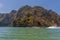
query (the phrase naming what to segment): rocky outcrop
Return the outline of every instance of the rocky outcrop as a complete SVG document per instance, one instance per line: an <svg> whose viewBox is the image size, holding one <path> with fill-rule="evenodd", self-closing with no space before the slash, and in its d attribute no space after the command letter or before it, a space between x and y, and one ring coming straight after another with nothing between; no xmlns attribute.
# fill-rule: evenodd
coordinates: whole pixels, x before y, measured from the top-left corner
<svg viewBox="0 0 60 40"><path fill-rule="evenodd" d="M31 7L27 5L28 6L25 6L20 9L19 9L17 13L19 18L15 18L17 19L13 22L13 26L14 26L18 27L16 26L21 27L29 27L27 26L31 27L35 26L40 27L45 27L54 26L55 25L60 26L60 22L59 19L60 21L60 16L55 12L51 10L48 10L42 7L38 6Z"/></svg>
<svg viewBox="0 0 60 40"><path fill-rule="evenodd" d="M17 9L19 10L13 10L9 13L3 14L1 12L0 17L0 26L6 26L19 27L35 27L33 26L41 27L45 27L54 26L55 25L60 26L60 15L59 15L55 12L51 10L48 10L42 7L38 6L31 7L27 5L26 6L22 6L24 7Z"/></svg>

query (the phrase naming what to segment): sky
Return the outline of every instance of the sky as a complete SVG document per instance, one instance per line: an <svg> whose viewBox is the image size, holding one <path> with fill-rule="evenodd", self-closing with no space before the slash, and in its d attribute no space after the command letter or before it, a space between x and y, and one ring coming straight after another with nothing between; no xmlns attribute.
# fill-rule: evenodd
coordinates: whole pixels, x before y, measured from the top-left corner
<svg viewBox="0 0 60 40"><path fill-rule="evenodd" d="M49 10L50 9L51 9L57 13L60 14L60 0L0 0L0 13L5 13L10 12L10 11L15 9L16 10L23 6L27 5L32 6L40 6L44 7L44 8Z"/></svg>

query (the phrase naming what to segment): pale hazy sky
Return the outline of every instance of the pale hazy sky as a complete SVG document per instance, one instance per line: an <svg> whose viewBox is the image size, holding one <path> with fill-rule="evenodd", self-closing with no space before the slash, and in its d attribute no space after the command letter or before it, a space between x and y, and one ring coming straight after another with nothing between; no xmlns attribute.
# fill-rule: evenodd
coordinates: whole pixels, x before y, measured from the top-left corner
<svg viewBox="0 0 60 40"><path fill-rule="evenodd" d="M60 0L0 0L0 12L10 12L11 10L20 8L22 6L26 5L35 6L36 5L41 6L49 10L49 9L53 9L51 10L58 12L56 13L60 14Z"/></svg>

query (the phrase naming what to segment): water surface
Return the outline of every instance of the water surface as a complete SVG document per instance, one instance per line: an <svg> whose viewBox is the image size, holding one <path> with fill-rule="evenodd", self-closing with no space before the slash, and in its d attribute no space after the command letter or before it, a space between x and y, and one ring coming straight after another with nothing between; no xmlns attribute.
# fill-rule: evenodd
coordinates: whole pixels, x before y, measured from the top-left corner
<svg viewBox="0 0 60 40"><path fill-rule="evenodd" d="M60 40L60 29L55 29L43 28L32 28L26 27L28 28L19 27L21 28L17 27L0 27L0 40Z"/></svg>

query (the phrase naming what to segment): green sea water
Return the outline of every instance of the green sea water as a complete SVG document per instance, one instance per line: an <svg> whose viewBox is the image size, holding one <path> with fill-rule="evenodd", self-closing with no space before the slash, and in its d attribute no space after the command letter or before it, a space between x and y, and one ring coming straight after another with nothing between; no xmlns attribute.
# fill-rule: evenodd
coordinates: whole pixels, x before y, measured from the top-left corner
<svg viewBox="0 0 60 40"><path fill-rule="evenodd" d="M27 28L19 27L0 27L0 40L60 40L60 29L55 29L43 28L33 28L25 27Z"/></svg>

